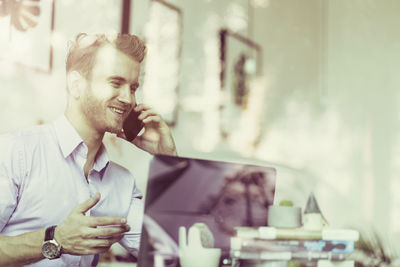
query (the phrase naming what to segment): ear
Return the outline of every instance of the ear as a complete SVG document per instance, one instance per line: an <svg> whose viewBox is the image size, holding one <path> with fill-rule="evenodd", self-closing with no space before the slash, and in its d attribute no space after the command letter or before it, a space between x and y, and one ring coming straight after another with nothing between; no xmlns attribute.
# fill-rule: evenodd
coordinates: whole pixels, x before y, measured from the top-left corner
<svg viewBox="0 0 400 267"><path fill-rule="evenodd" d="M70 71L67 75L67 86L69 93L73 98L78 99L79 99L86 87L86 78L83 76L77 71Z"/></svg>

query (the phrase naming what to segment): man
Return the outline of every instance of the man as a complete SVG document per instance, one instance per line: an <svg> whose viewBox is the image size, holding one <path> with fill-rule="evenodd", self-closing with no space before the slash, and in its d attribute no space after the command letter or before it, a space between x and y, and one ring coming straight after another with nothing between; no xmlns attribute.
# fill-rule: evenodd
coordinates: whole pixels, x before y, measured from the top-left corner
<svg viewBox="0 0 400 267"><path fill-rule="evenodd" d="M150 153L176 155L175 145L168 126L154 110L143 104L136 105L135 92L139 86L138 81L140 66L145 54L145 47L142 41L134 35L119 34L114 36L79 34L69 52L66 63L67 77L67 107L64 115L51 124L36 127L13 134L0 136L0 266L17 266L33 264L29 266L96 266L100 253L107 251L112 244L118 242L133 254L137 253L141 229L143 206L140 193L131 174L124 168L110 161L102 143L105 132L116 133L120 138L125 138L122 128L124 120L133 109L140 113L139 119L144 123L144 133L132 141L134 145Z"/></svg>

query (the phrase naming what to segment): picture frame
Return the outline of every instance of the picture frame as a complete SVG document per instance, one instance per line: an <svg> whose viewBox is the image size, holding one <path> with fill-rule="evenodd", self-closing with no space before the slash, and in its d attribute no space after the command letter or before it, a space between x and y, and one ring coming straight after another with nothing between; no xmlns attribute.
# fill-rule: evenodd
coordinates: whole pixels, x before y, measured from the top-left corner
<svg viewBox="0 0 400 267"><path fill-rule="evenodd" d="M251 89L249 82L253 79L262 75L262 47L258 44L250 39L238 33L232 31L226 28L219 29L220 53L220 88L223 96L220 107L220 132L223 139L229 138L230 134L236 130L239 121L243 113L247 108L249 94Z"/></svg>
<svg viewBox="0 0 400 267"><path fill-rule="evenodd" d="M54 29L55 5L55 0L26 0L22 1L10 0L4 0L0 2L0 59L22 67L41 72L47 73L51 73L53 66L53 55L52 36Z"/></svg>

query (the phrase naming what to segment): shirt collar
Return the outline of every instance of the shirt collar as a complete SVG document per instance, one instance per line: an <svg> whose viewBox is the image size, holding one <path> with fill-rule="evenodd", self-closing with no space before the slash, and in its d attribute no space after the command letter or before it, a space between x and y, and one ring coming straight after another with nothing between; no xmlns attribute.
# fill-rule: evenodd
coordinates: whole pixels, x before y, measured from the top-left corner
<svg viewBox="0 0 400 267"><path fill-rule="evenodd" d="M65 158L69 156L83 141L79 134L78 133L69 121L65 116L66 115L62 115L53 123L59 143L60 146L63 154Z"/></svg>
<svg viewBox="0 0 400 267"><path fill-rule="evenodd" d="M99 172L108 165L109 161L108 155L105 147L104 144L102 144L97 155L96 159L94 163L93 169Z"/></svg>
<svg viewBox="0 0 400 267"><path fill-rule="evenodd" d="M53 123L55 130L59 143L61 149L64 157L67 158L78 146L83 145L83 141L79 134L66 117L64 114L57 119ZM93 168L95 170L99 172L108 165L109 159L104 144L102 144L97 155Z"/></svg>

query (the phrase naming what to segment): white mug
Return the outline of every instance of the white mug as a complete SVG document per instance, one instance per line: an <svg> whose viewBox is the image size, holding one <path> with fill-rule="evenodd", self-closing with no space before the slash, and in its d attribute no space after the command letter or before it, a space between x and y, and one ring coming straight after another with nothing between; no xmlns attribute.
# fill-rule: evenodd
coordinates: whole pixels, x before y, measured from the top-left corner
<svg viewBox="0 0 400 267"><path fill-rule="evenodd" d="M220 262L221 250L220 248L196 248L198 249L191 248L186 249L179 250L179 255L180 263L182 267L218 267Z"/></svg>
<svg viewBox="0 0 400 267"><path fill-rule="evenodd" d="M189 235L187 241L186 234L186 228L182 226L179 229L179 255L180 265L183 267L218 267L220 262L221 250L220 248L204 248L201 243L200 231L199 231L198 227L194 227L192 226L189 230Z"/></svg>

